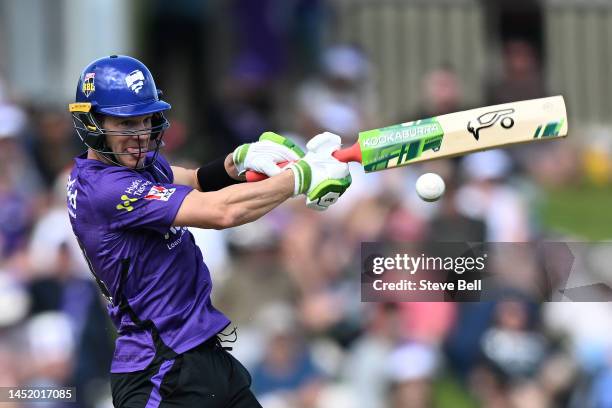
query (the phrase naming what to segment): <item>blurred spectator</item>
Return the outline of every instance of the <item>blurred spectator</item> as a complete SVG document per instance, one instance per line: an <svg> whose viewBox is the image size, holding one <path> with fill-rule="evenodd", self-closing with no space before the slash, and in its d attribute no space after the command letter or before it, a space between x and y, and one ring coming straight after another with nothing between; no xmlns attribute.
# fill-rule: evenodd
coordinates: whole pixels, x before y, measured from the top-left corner
<svg viewBox="0 0 612 408"><path fill-rule="evenodd" d="M64 111L54 107L42 107L33 113L34 121L34 127L28 130L24 136L29 152L33 159L44 186L51 187L60 173L71 165L73 158L83 150L80 142L74 133L70 116Z"/></svg>
<svg viewBox="0 0 612 408"><path fill-rule="evenodd" d="M83 406L91 406L92 402L86 399L91 393L93 384L99 384L107 379L113 348L112 337L108 329L109 325L105 312L102 306L98 288L89 277L84 277L82 272L73 270L74 264L68 247L65 243L55 249L59 253L50 258L56 261L48 264L47 271L43 277L33 280L30 284L30 291L33 299L32 308L33 313L43 313L54 312L61 313L66 323L65 335L69 337L69 342L72 361L65 376L65 381L82 389L90 391L77 396Z"/></svg>
<svg viewBox="0 0 612 408"><path fill-rule="evenodd" d="M421 111L414 115L413 118L427 118L464 110L463 94L460 81L456 73L453 68L447 65L444 65L428 72L424 77L422 83L423 97Z"/></svg>
<svg viewBox="0 0 612 408"><path fill-rule="evenodd" d="M481 242L485 241L485 224L483 219L471 218L460 213L456 206L457 192L458 187L452 179L447 183L445 193L441 200L440 207L440 211L433 217L429 226L428 235L428 240L432 242L458 242L462 241L473 242Z"/></svg>
<svg viewBox="0 0 612 408"><path fill-rule="evenodd" d="M567 338L568 347L576 359L582 371L587 374L591 375L612 365L609 358L612 353L612 337L607 335L612 329L612 305L608 302L551 302L543 305L543 318L546 328L553 333Z"/></svg>
<svg viewBox="0 0 612 408"><path fill-rule="evenodd" d="M9 328L17 324L26 316L30 309L31 299L24 287L6 270L0 269L0 336L4 328Z"/></svg>
<svg viewBox="0 0 612 408"><path fill-rule="evenodd" d="M324 45L324 36L329 22L328 15L330 4L324 0L298 0L293 2L294 6L293 36L290 47L291 53L291 58L296 66L292 68L308 72L314 72L317 68L317 63L320 59Z"/></svg>
<svg viewBox="0 0 612 408"><path fill-rule="evenodd" d="M28 382L28 386L49 387L58 387L70 385L69 380L74 360L74 346L71 327L68 317L60 312L46 312L35 315L28 320L26 327L26 339L29 347L31 366L31 377Z"/></svg>
<svg viewBox="0 0 612 408"><path fill-rule="evenodd" d="M20 385L27 376L28 366L27 350L23 347L22 330L22 325L29 311L30 307L31 299L25 287L13 276L6 270L0 268L0 386L15 386Z"/></svg>
<svg viewBox="0 0 612 408"><path fill-rule="evenodd" d="M363 52L355 47L347 45L338 45L325 50L322 58L321 69L319 76L309 79L298 88L296 107L298 130L307 139L325 130L337 133L344 138L345 143L355 141L359 130L368 129L375 121L377 104L374 92L370 64Z"/></svg>
<svg viewBox="0 0 612 408"><path fill-rule="evenodd" d="M228 78L222 81L219 87L219 96L209 106L207 110L207 125L215 156L225 155L241 144L256 141L264 131L276 129L273 115L275 107L275 103L270 80L260 66L246 62L234 67Z"/></svg>
<svg viewBox="0 0 612 408"><path fill-rule="evenodd" d="M550 344L540 331L533 327L537 327L533 319L529 314L529 306L522 300L518 298L504 300L497 303L495 307L495 317L494 325L485 332L481 341L482 363L471 373L472 389L485 406L490 406L514 399L528 406L546 406L550 403L549 396L537 387L533 387L526 382L537 377L551 351Z"/></svg>
<svg viewBox="0 0 612 408"><path fill-rule="evenodd" d="M32 274L38 276L54 272L48 269L50 265L57 265L59 257L62 253L61 248L65 247L69 254L69 269L80 275L89 279L89 273L88 268L71 227L66 209L66 187L68 180L68 169L55 179L51 193L50 206L37 220L32 230L29 245L29 263Z"/></svg>
<svg viewBox="0 0 612 408"><path fill-rule="evenodd" d="M25 127L27 118L25 113L19 106L3 102L0 95L0 136L3 138L14 137L20 134Z"/></svg>
<svg viewBox="0 0 612 408"><path fill-rule="evenodd" d="M457 316L454 326L446 339L445 350L449 360L450 366L465 380L469 374L476 365L480 357L479 352L480 342L483 335L490 325L493 319L495 303L491 302L474 302L472 303L462 303L457 306Z"/></svg>
<svg viewBox="0 0 612 408"><path fill-rule="evenodd" d="M236 46L237 50L236 65L256 65L261 67L261 72L266 79L281 78L290 67L298 70L309 69L311 64L319 59L324 27L323 24L326 20L326 2L322 0L296 0L292 1L276 0L232 0L232 19L237 23L233 26Z"/></svg>
<svg viewBox="0 0 612 408"><path fill-rule="evenodd" d="M14 105L0 104L0 261L16 252L26 244L28 233L32 223L36 205L36 200L40 185L36 173L32 171L31 163L19 140L26 123L26 116L22 109Z"/></svg>
<svg viewBox="0 0 612 408"><path fill-rule="evenodd" d="M491 82L487 87L487 91L486 102L491 105L536 98L543 97L547 94L545 87L546 81L542 78L541 66L537 54L533 45L522 39L514 39L506 41L503 47L503 51L502 62L503 64L501 76L497 79Z"/></svg>
<svg viewBox="0 0 612 408"><path fill-rule="evenodd" d="M207 79L208 75L209 43L206 37L209 33L211 0L179 0L171 2L157 0L144 9L150 13L150 21L143 46L149 46L146 51L149 57L145 60L158 80L157 87L172 94L168 96L173 102L174 116L172 124L186 122L195 135L199 135L203 128L200 106L209 96Z"/></svg>
<svg viewBox="0 0 612 408"><path fill-rule="evenodd" d="M546 356L547 346L545 338L539 333L529 327L528 308L519 300L506 300L500 302L496 305L495 326L484 333L482 341L482 352L489 365L510 381L520 378L534 377Z"/></svg>
<svg viewBox="0 0 612 408"><path fill-rule="evenodd" d="M484 221L486 225L486 241L493 242L525 242L530 239L531 233L526 205L521 196L516 190L504 181L510 174L512 164L506 153L498 149L472 154L463 158L462 163L462 170L468 182L457 191L456 206L463 215Z"/></svg>
<svg viewBox="0 0 612 408"><path fill-rule="evenodd" d="M347 354L342 377L351 385L355 394L358 398L360 408L384 408L388 387L388 357L395 346L400 342L402 335L398 308L397 304L389 303L387 304L375 304L368 308L363 317L368 321L364 322L365 329L362 336L357 339Z"/></svg>
<svg viewBox="0 0 612 408"><path fill-rule="evenodd" d="M316 400L322 376L320 372L313 362L307 347L300 340L300 330L294 312L290 306L278 303L269 305L261 311L259 316L260 326L266 337L263 357L260 363L256 365L252 372L254 392L264 400L271 397L267 394L279 394L288 401L295 401L289 406L312 406Z"/></svg>
<svg viewBox="0 0 612 408"><path fill-rule="evenodd" d="M604 179L602 175L605 170L605 159L597 149L591 150L592 145L585 148L585 153L581 158L575 146L570 143L559 143L555 141L544 143L536 143L532 145L519 145L511 149L507 149L519 167L529 178L525 181L534 183L534 188L542 190L542 187L565 188L570 185L574 185L582 181L582 176L596 176L590 179L600 185ZM595 159L592 163L587 164L584 159ZM581 166L585 166L583 174Z"/></svg>
<svg viewBox="0 0 612 408"><path fill-rule="evenodd" d="M327 234L332 234L331 226L326 228L321 219L311 212L300 210L294 211L287 226L288 230L300 231L300 234L287 234L281 237L280 258L284 267L293 280L300 293L308 293L325 289L328 282L329 271L325 270L321 262L321 257L316 255L324 246L326 241L336 249L338 245L324 239ZM325 265L335 269L337 265Z"/></svg>
<svg viewBox="0 0 612 408"><path fill-rule="evenodd" d="M327 131L340 135L345 140L348 142L354 141L360 130L362 119L356 111L347 104L329 100L321 101L321 104L316 104L311 105L303 117L304 121L302 123L304 136L307 140L309 135L315 135Z"/></svg>
<svg viewBox="0 0 612 408"><path fill-rule="evenodd" d="M418 408L426 408L432 406L432 381L435 375L439 362L439 357L438 352L435 347L428 345L417 343L409 343L399 347L390 354L387 359L388 369L388 375L390 380L391 388L389 396L389 406L392 408L401 408L405 407Z"/></svg>
<svg viewBox="0 0 612 408"><path fill-rule="evenodd" d="M242 234L236 234L242 237L244 241L234 240L233 234L228 234L229 246L229 253L232 260L224 271L215 298L215 303L222 307L236 324L252 322L257 313L265 304L276 301L285 302L291 300L297 291L290 277L284 272L276 244L269 246L260 244L274 242L273 236L265 235L267 239L257 240L265 234L271 233L266 223L261 223L259 219L253 226L255 230L239 228ZM206 261L207 247L206 244L202 250Z"/></svg>
<svg viewBox="0 0 612 408"><path fill-rule="evenodd" d="M24 247L28 238L28 233L32 219L32 204L25 197L15 190L11 191L3 191L1 184L0 186L0 260L7 258L16 253Z"/></svg>
<svg viewBox="0 0 612 408"><path fill-rule="evenodd" d="M287 61L288 33L288 25L293 5L289 2L281 0L233 0L233 17L237 23L234 27L236 31L236 38L238 47L237 66L257 67L261 77L267 80L280 75L286 68Z"/></svg>
<svg viewBox="0 0 612 408"><path fill-rule="evenodd" d="M345 347L353 340L359 329L360 311L361 306L354 294L357 289L356 282L347 281L343 273L347 270L352 270L351 266L357 258L354 254L360 249L359 244L350 237L340 235L347 230L339 224L339 220L327 217L319 217L307 208L294 209L293 218L286 226L287 230L300 231L300 234L286 234L282 238L279 256L286 271L292 279L298 296L297 306L300 319L306 330L313 334L325 337L335 342L337 346Z"/></svg>
<svg viewBox="0 0 612 408"><path fill-rule="evenodd" d="M401 332L404 339L431 345L437 347L441 345L455 322L456 315L456 308L455 304L448 302L406 302L399 304Z"/></svg>
<svg viewBox="0 0 612 408"><path fill-rule="evenodd" d="M323 1L301 0L289 2L281 0L261 0L255 1L233 0L230 19L237 22L234 26L235 31L236 53L233 57L227 78L218 86L218 95L209 103L206 118L215 154L226 154L238 145L256 140L263 131L278 129L278 123L282 122L282 118L276 117L279 113L289 113L278 105L278 87L289 67L289 55L294 53L298 56L293 63L300 59L301 51L313 53L316 61L319 47L321 22L324 18ZM295 23L297 30L296 35L300 42L292 42L291 34ZM308 64L303 64L298 69L303 68Z"/></svg>

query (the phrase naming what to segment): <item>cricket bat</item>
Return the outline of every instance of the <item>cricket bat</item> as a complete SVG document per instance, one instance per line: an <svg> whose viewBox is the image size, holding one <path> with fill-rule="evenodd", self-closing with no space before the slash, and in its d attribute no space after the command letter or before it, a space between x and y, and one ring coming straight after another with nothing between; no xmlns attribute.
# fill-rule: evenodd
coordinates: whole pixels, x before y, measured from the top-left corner
<svg viewBox="0 0 612 408"><path fill-rule="evenodd" d="M365 172L374 172L425 161L462 155L474 152L517 144L567 137L568 127L566 109L563 96L554 96L545 98L535 99L478 108L361 132L356 143L349 147L334 151L333 156L342 162L358 162L363 165ZM248 181L258 181L267 178L264 174L249 171L246 176ZM288 163L278 164L283 166Z"/></svg>

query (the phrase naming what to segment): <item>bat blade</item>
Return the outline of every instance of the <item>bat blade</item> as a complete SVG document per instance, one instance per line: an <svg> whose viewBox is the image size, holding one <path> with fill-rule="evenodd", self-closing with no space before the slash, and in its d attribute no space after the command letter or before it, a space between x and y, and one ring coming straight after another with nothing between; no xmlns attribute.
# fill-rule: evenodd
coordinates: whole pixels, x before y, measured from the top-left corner
<svg viewBox="0 0 612 408"><path fill-rule="evenodd" d="M361 152L361 162L366 172L373 172L407 165L419 162L462 155L478 151L503 147L509 145L566 137L568 129L567 115L563 96L555 96L479 108L362 132L360 132L358 141Z"/></svg>
<svg viewBox="0 0 612 408"><path fill-rule="evenodd" d="M360 132L357 143L347 148L341 149L332 154L339 160L346 162L353 161L361 163L366 172L374 172L425 161L457 156L479 151L503 147L509 145L561 138L567 136L568 130L567 114L563 95L509 103L473 109L366 131ZM264 175L249 171L247 175L247 181L258 181L268 178ZM283 166L288 163L278 164Z"/></svg>

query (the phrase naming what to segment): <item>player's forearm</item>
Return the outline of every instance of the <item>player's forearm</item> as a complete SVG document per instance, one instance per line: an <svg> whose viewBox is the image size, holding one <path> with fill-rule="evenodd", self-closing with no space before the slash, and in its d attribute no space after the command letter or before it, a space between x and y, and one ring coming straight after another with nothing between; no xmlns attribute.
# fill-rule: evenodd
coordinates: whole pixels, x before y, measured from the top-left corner
<svg viewBox="0 0 612 408"><path fill-rule="evenodd" d="M286 171L272 178L269 183L248 183L226 187L227 193L225 200L225 206L227 209L228 218L227 222L231 227L236 226L251 222L261 217L282 203L293 195L294 187L294 177L291 171Z"/></svg>
<svg viewBox="0 0 612 408"><path fill-rule="evenodd" d="M175 226L190 226L204 228L222 229L240 225L256 220L267 213L293 195L295 181L291 171L286 171L268 180L256 183L246 183L229 186L218 191L208 192L203 193L194 191L187 196L183 202L173 224Z"/></svg>

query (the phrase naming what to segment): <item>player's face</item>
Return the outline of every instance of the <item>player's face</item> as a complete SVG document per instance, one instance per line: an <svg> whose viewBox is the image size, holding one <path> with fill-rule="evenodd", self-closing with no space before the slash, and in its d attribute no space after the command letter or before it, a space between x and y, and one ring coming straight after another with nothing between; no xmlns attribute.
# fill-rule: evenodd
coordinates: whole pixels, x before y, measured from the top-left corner
<svg viewBox="0 0 612 408"><path fill-rule="evenodd" d="M103 126L105 130L113 132L106 135L106 141L109 148L113 151L118 162L127 167L136 168L141 167L144 163L145 156L148 151L151 131L150 133L152 114L146 115L122 118L109 116L105 117Z"/></svg>

